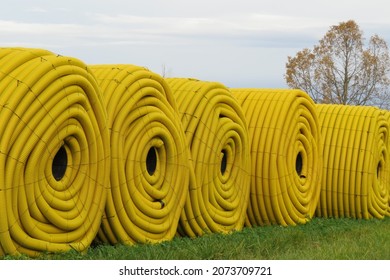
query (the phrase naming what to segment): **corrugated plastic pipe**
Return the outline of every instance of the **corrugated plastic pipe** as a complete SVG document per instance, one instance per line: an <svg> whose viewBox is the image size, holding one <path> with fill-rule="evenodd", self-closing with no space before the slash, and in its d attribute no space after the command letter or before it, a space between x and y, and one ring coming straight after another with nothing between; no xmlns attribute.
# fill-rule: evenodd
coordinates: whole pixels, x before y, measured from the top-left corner
<svg viewBox="0 0 390 280"><path fill-rule="evenodd" d="M184 132L181 126L175 100L166 82L161 76L142 67L134 65L90 65L102 89L107 110L111 142L111 165L110 182L111 186L101 229L98 236L101 240L115 244L119 242L124 244L147 243L154 243L172 239L176 235L178 222L189 189L189 152L186 146Z"/></svg>
<svg viewBox="0 0 390 280"><path fill-rule="evenodd" d="M194 237L209 232L229 233L243 228L247 209L249 194L249 178L250 164L247 126L242 110L236 100L225 86L216 82L210 82L184 78L168 78L167 81L173 92L178 104L178 108L186 138L186 143L191 153L192 158L191 165L191 177L190 188L180 220L178 234Z"/></svg>
<svg viewBox="0 0 390 280"><path fill-rule="evenodd" d="M389 195L389 153L388 149L389 133L389 125L383 112L379 108L364 106L334 105L317 105L324 146L324 173L319 204L318 203L317 216L332 217L370 218L383 218L388 211Z"/></svg>
<svg viewBox="0 0 390 280"><path fill-rule="evenodd" d="M388 186L389 198L388 209L386 215L389 216L390 216L390 165L388 168L389 170L387 186ZM383 110L384 115L390 129L390 111L388 110ZM387 150L390 151L390 130L388 134L389 137L387 145Z"/></svg>
<svg viewBox="0 0 390 280"><path fill-rule="evenodd" d="M251 174L251 190L246 222L247 226L277 224L286 226L306 223L314 216L320 193L320 185L322 173L322 148L320 131L315 104L305 92L299 90L259 89L233 89L232 92L242 107L248 123L252 165Z"/></svg>
<svg viewBox="0 0 390 280"><path fill-rule="evenodd" d="M33 257L42 252L56 252L74 249L81 252L90 246L99 229L106 200L109 177L109 141L106 115L100 90L94 77L85 64L77 59L57 55L45 50L18 48L0 48L0 243L0 255L23 253Z"/></svg>

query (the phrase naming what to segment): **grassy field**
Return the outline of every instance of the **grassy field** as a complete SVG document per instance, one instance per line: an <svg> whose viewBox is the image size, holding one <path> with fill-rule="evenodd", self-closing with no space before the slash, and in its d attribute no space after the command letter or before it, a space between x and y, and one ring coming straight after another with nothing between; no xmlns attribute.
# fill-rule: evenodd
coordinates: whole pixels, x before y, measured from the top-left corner
<svg viewBox="0 0 390 280"><path fill-rule="evenodd" d="M94 245L86 253L71 252L52 254L43 254L38 259L75 260L123 260L127 259L142 260L244 260L256 259L277 260L390 260L390 216L382 220L329 219L321 218L316 218L304 225L286 227L276 226L270 226L251 228L245 228L241 231L227 235L217 234L211 234L193 239L178 237L171 241L153 245L142 245L130 246L118 245L114 246L106 245ZM16 257L7 256L3 259L29 259L24 256Z"/></svg>

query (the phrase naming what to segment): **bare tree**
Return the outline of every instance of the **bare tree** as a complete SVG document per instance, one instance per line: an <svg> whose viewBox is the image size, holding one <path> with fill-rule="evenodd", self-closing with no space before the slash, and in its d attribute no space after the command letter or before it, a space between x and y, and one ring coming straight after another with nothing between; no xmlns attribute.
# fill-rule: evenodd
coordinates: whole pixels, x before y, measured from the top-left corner
<svg viewBox="0 0 390 280"><path fill-rule="evenodd" d="M388 48L385 40L374 34L370 39L365 49L363 35L355 21L351 20L332 27L312 50L306 48L298 52L295 57L288 57L285 78L288 85L294 88L299 88L309 93L316 102L321 103L328 103L362 105L374 105L383 108L389 108L390 102L389 90L390 84L390 58Z"/></svg>
<svg viewBox="0 0 390 280"><path fill-rule="evenodd" d="M161 67L162 67L161 72L161 76L165 78L169 77L171 74L172 70L169 68L167 66L164 62Z"/></svg>

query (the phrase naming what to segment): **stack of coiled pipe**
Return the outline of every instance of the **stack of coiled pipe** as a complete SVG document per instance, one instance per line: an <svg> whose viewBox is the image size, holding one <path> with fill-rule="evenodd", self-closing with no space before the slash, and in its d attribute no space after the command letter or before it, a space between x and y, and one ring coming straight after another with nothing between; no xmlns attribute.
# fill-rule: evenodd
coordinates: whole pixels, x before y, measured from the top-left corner
<svg viewBox="0 0 390 280"><path fill-rule="evenodd" d="M112 244L158 243L182 236L196 237L209 233L228 233L248 227L276 224L286 226L306 223L313 217L382 218L390 215L389 130L390 112L369 106L323 105L315 104L308 94L300 90L229 88L220 83L186 78L165 78L143 67L127 64L87 65L78 59L58 55L46 50L26 48L0 48L0 255L23 254L35 257L42 252L85 251L94 241Z"/></svg>
<svg viewBox="0 0 390 280"><path fill-rule="evenodd" d="M276 224L286 226L307 223L314 215L320 193L320 185L322 173L322 146L319 123L314 102L305 92L298 90L260 89L231 89L232 93L236 97L244 112L248 123L251 155L251 176L250 199L247 214L246 226Z"/></svg>
<svg viewBox="0 0 390 280"><path fill-rule="evenodd" d="M0 243L0 255L21 253L34 256L42 252L58 252L73 249L79 251L87 249L95 237L100 225L106 199L109 176L109 141L106 115L100 89L90 71L84 63L74 58L59 56L45 50L21 48L1 48L0 53Z"/></svg>

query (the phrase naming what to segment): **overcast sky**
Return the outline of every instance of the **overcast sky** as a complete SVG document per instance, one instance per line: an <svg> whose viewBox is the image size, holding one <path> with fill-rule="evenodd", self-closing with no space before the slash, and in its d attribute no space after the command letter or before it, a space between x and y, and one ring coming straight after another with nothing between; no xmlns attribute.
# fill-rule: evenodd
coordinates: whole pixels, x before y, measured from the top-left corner
<svg viewBox="0 0 390 280"><path fill-rule="evenodd" d="M380 0L360 1L354 0L299 0L289 1L273 0L269 1L257 0L76 0L40 0L3 0L0 9L0 47L16 46L44 48L59 54L79 58L88 64L111 63L125 63L143 66L162 75L164 68L166 76L175 77L189 77L203 80L220 82L229 87L287 87L284 80L285 66L288 56L292 56L304 48L312 48L331 26L352 19L356 21L367 39L374 34L378 34L390 44L390 0Z"/></svg>

